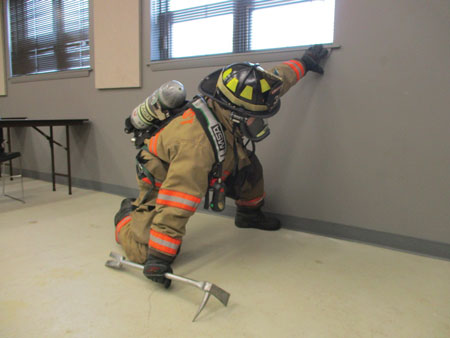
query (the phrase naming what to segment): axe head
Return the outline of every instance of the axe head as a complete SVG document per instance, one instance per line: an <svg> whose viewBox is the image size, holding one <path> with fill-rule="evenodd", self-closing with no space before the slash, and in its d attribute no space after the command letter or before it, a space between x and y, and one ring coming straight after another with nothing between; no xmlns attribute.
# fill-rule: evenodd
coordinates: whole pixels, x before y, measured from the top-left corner
<svg viewBox="0 0 450 338"><path fill-rule="evenodd" d="M209 282L204 282L203 290L205 291L202 301L196 314L193 319L193 323L196 320L200 313L206 305L209 299L210 295L212 295L218 299L224 306L227 306L230 295L230 294L216 285Z"/></svg>
<svg viewBox="0 0 450 338"><path fill-rule="evenodd" d="M225 306L227 306L230 295L230 294L221 288L214 284L207 282L207 287L209 284L209 293L214 296Z"/></svg>

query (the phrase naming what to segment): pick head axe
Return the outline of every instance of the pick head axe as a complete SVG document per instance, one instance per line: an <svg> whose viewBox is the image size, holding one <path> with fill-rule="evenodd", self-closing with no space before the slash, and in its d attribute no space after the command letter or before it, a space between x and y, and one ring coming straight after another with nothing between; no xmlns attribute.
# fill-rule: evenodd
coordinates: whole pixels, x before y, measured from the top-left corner
<svg viewBox="0 0 450 338"><path fill-rule="evenodd" d="M206 305L209 299L210 295L212 295L218 299L224 306L227 306L230 294L221 288L214 284L209 282L203 281L198 281L181 276L170 273L165 273L164 276L168 279L183 282L189 284L198 288L204 291L204 295L202 301L198 310L196 314L193 319L193 323L195 321L200 313ZM109 260L104 264L108 267L116 269L121 269L125 265L126 265L143 270L144 266L127 260L124 256L114 252L111 252L109 256L113 258L113 260Z"/></svg>

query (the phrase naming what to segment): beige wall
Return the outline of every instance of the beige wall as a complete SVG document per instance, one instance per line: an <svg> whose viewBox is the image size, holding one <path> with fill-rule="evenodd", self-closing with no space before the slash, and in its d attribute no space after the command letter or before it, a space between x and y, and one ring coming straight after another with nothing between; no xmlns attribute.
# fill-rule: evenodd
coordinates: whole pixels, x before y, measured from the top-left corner
<svg viewBox="0 0 450 338"><path fill-rule="evenodd" d="M448 0L393 0L337 0L335 41L343 47L332 54L326 65L326 74L322 77L310 74L284 97L281 112L270 120L272 136L257 146L257 152L264 164L268 210L281 214L344 224L436 241L450 243L450 113L450 45L449 41L450 21ZM135 187L134 174L135 151L123 129L123 121L133 108L164 81L176 79L187 85L189 97L196 94L198 81L216 68L212 67L166 71L154 71L145 65L149 55L149 3L142 1L142 87L138 89L99 90L95 88L96 69L86 78L8 84L8 97L0 97L0 112L10 116L26 114L30 117L86 117L92 121L88 129L75 129L72 135L73 175L77 178L126 187ZM17 146L23 148L26 169L49 173L47 142L31 129L16 132ZM60 154L61 160L58 167L64 168L64 154ZM104 60L94 60L97 66ZM275 63L264 63L267 68Z"/></svg>
<svg viewBox="0 0 450 338"><path fill-rule="evenodd" d="M5 61L6 54L5 47L4 30L1 30L0 39L0 96L6 95L6 78L7 74L6 73L6 59ZM3 4L0 0L0 27L4 27L3 5Z"/></svg>
<svg viewBox="0 0 450 338"><path fill-rule="evenodd" d="M95 60L92 64L96 71L95 82L95 87L99 89L141 87L141 70L140 23L141 14L140 7L140 0L91 0L91 6L93 9L93 40L96 41L93 55Z"/></svg>

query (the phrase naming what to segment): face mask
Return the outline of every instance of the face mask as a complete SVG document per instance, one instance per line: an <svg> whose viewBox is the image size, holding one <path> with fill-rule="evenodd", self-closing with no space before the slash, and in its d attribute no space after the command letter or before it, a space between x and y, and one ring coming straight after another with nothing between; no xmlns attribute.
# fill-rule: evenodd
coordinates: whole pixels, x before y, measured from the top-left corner
<svg viewBox="0 0 450 338"><path fill-rule="evenodd" d="M250 140L254 142L258 142L264 139L270 134L270 130L268 124L261 118L256 118L252 117L245 121L241 121L239 125L240 125L240 129L243 135Z"/></svg>

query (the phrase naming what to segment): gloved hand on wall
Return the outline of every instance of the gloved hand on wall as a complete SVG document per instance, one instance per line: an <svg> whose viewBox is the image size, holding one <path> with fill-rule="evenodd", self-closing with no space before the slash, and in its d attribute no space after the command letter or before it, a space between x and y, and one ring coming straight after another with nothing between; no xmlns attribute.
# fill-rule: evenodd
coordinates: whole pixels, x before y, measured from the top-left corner
<svg viewBox="0 0 450 338"><path fill-rule="evenodd" d="M328 55L328 50L321 45L314 45L306 50L304 54L300 60L306 68L306 71L312 71L321 74L325 73L322 67L319 63Z"/></svg>
<svg viewBox="0 0 450 338"><path fill-rule="evenodd" d="M159 283L164 284L165 288L169 288L172 281L164 276L165 273L172 273L173 271L170 265L170 263L159 258L151 255L149 255L145 263L143 272L145 276L155 282Z"/></svg>

